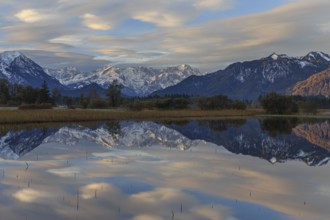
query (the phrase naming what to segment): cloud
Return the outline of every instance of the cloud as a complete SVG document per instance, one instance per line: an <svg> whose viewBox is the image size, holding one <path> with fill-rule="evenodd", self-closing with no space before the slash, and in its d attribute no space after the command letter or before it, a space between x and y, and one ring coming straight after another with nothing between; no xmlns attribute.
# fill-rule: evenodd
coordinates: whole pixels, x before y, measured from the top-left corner
<svg viewBox="0 0 330 220"><path fill-rule="evenodd" d="M15 15L17 18L24 22L31 23L38 22L44 20L48 18L49 17L41 13L36 10L32 9L25 9L23 10L22 10L16 14Z"/></svg>
<svg viewBox="0 0 330 220"><path fill-rule="evenodd" d="M211 71L223 68L233 62L254 59L267 56L274 51L295 56L302 55L312 50L330 50L328 43L330 28L329 22L330 16L327 10L330 6L330 2L325 0L305 1L286 1L279 7L261 13L233 16L240 12L234 7L240 3L236 0L196 0L162 1L146 0L127 1L115 0L100 0L90 1L84 0L30 1L20 5L18 0L7 1L1 1L5 6L1 14L0 46L11 48L30 48L36 50L50 50L58 52L89 54L94 58L95 63L104 60L116 62L137 62L155 66L174 65L184 63L188 63L200 68L204 71ZM231 17L226 17L221 14L223 10L230 10ZM129 30L130 25L135 25L136 32Z"/></svg>
<svg viewBox="0 0 330 220"><path fill-rule="evenodd" d="M124 62L133 63L137 63L146 62L159 57L166 55L166 52L156 51L145 51L141 50L141 51L130 50L122 48L115 48L111 49L102 48L100 49L96 49L95 51L103 54L94 58L96 60L106 60L115 62L119 63Z"/></svg>
<svg viewBox="0 0 330 220"><path fill-rule="evenodd" d="M84 25L89 28L95 30L107 30L111 29L111 25L107 22L105 21L101 18L95 15L88 13L87 13L82 16L83 20L83 25Z"/></svg>
<svg viewBox="0 0 330 220"><path fill-rule="evenodd" d="M55 52L40 50L33 50L29 49L31 50L22 50L23 54L31 58L40 65L45 67L56 68L60 68L70 66L74 66L78 67L81 71L92 71L103 66L110 63L109 62L108 60L95 60L93 55L86 55L77 53L61 52Z"/></svg>
<svg viewBox="0 0 330 220"><path fill-rule="evenodd" d="M144 12L137 15L133 16L134 19L140 20L146 22L154 23L162 27L173 27L182 25L184 23L184 19L183 19L179 16L173 14L167 13L169 14L159 12L151 11L149 12Z"/></svg>
<svg viewBox="0 0 330 220"><path fill-rule="evenodd" d="M194 6L197 8L212 10L225 10L231 8L232 8L235 3L233 0L199 0L194 3Z"/></svg>
<svg viewBox="0 0 330 220"><path fill-rule="evenodd" d="M55 38L49 40L50 43L65 44L67 45L78 46L82 44L82 38L80 36L68 35L65 35Z"/></svg>

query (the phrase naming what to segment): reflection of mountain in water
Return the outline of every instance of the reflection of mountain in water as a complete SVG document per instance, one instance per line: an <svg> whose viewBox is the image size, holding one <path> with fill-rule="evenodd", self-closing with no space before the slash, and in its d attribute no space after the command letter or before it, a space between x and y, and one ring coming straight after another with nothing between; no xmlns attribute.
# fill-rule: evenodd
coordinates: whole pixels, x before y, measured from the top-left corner
<svg viewBox="0 0 330 220"><path fill-rule="evenodd" d="M66 126L59 129L49 128L37 128L29 130L22 130L15 132L10 131L0 138L0 157L7 159L17 159L24 155L43 143L59 143L67 145L76 145L82 140L94 142L108 148L117 147L139 147L162 146L184 150L197 145L201 141L193 141L185 137L178 132L163 125L151 122L111 122L92 127L88 127L77 125Z"/></svg>
<svg viewBox="0 0 330 220"><path fill-rule="evenodd" d="M200 139L220 145L224 146L228 150L233 153L253 156L266 159L272 163L279 162L284 162L287 160L301 160L311 166L320 166L326 164L330 159L330 152L324 149L314 145L305 139L287 132L263 131L260 124L265 122L254 119L250 120L247 120L243 126L241 121L206 121L202 122L194 121L190 122L185 125L170 125L168 126L180 132L187 137L191 139ZM269 126L270 121L266 121L267 125L266 127ZM277 135L271 135L268 133L275 134Z"/></svg>
<svg viewBox="0 0 330 220"><path fill-rule="evenodd" d="M65 126L61 128L37 128L26 130L3 132L4 134L0 139L0 157L7 159L17 159L43 143L61 143L67 145L77 145L82 140L94 142L108 148L117 147L142 147L161 146L186 150L199 144L201 140L213 143L224 147L231 152L238 154L248 155L265 159L272 163L279 162L284 162L288 160L300 160L311 166L320 166L326 164L330 159L330 146L329 142L330 126L328 122L309 124L298 124L296 120L282 121L270 119L260 121L255 119L249 120L195 121L175 123L163 125L159 123L149 122L117 122L105 123L92 127L77 125Z"/></svg>
<svg viewBox="0 0 330 220"><path fill-rule="evenodd" d="M42 143L45 138L55 133L58 130L54 128L36 128L32 129L15 131L11 131L7 132L4 136L0 137L0 157L7 159L17 159L22 156L31 151Z"/></svg>
<svg viewBox="0 0 330 220"><path fill-rule="evenodd" d="M309 141L309 142L321 147L322 147L330 151L330 126L329 121L326 121L322 123L306 124L308 123L303 124L300 124L294 128L293 129L293 133L298 136L302 137Z"/></svg>
<svg viewBox="0 0 330 220"><path fill-rule="evenodd" d="M114 147L140 147L157 146L159 145L167 147L176 148L183 150L190 148L190 147L199 143L199 141L192 141L174 130L162 125L151 122L121 122L123 123L116 122L111 123L106 123L94 128L90 128L76 125L77 126L71 126L63 127L55 134L45 139L44 143L55 142L70 145L76 145L81 140L88 140L109 148Z"/></svg>

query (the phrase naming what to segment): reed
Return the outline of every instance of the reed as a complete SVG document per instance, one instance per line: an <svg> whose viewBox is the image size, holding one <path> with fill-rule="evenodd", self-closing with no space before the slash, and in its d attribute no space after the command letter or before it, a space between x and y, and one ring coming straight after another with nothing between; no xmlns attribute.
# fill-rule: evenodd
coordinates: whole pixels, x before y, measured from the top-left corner
<svg viewBox="0 0 330 220"><path fill-rule="evenodd" d="M180 119L204 119L219 118L241 116L254 116L262 113L262 110L255 109L243 110L200 110L196 109L176 110L154 110L132 111L124 109L87 110L85 109L55 109L33 110L0 109L0 124L34 123L59 122L84 122L93 121L116 120L149 120Z"/></svg>

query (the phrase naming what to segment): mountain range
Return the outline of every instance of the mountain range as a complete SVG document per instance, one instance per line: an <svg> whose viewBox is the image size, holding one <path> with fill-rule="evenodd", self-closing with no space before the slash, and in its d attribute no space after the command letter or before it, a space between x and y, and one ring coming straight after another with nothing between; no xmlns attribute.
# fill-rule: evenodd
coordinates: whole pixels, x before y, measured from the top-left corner
<svg viewBox="0 0 330 220"><path fill-rule="evenodd" d="M200 71L191 67L191 66L184 64L173 67L168 67L161 69L157 69L149 67L135 66L130 66L122 67L109 65L91 72L82 72L74 67L69 67L62 69L54 69L44 68L46 73L60 81L64 85L72 89L82 88L87 85L94 83L100 86L104 89L107 89L111 83L115 80L124 86L123 93L130 96L146 96L153 92L176 84L180 82L184 79L192 75L201 75Z"/></svg>
<svg viewBox="0 0 330 220"><path fill-rule="evenodd" d="M16 51L9 51L0 54L0 78L6 79L12 84L16 83L24 85L30 85L34 87L40 87L45 80L50 89L59 88L63 94L78 95L81 93L86 93L91 87L102 93L108 88L111 83L115 80L124 86L123 93L128 96L145 96L153 92L175 84L192 75L201 75L199 70L185 64L173 67L168 67L161 69L157 69L149 67L133 66L121 67L109 65L91 72L82 72L75 67L67 67L60 69L53 69L42 67L21 53Z"/></svg>
<svg viewBox="0 0 330 220"><path fill-rule="evenodd" d="M250 61L233 63L223 70L216 71L216 72L201 76L191 76L177 84L156 92L152 95L160 95L181 94L201 96L209 96L219 94L223 94L235 99L256 99L261 95L271 92L286 93L290 93L290 89L298 82L307 79L315 74L330 68L330 56L322 52L311 52L306 55L301 57L290 57L286 55L279 55L274 53L267 57L256 60Z"/></svg>
<svg viewBox="0 0 330 220"><path fill-rule="evenodd" d="M123 85L123 94L127 96L143 96L154 95L161 96L179 94L197 96L209 96L219 94L223 94L235 99L244 99L255 100L261 95L272 92L309 96L320 95L328 97L330 93L330 56L322 52L311 52L304 56L300 57L292 57L282 54L278 54L274 53L267 57L251 61L239 62L233 63L223 70L219 70L213 73L203 74L197 69L185 64L173 67L167 67L160 69L133 65L127 66L120 66L108 65L94 71L88 72L81 72L77 67L67 67L60 69L54 69L42 67L21 53L15 51L11 52L4 52L0 54L0 78L5 78L11 83L17 83L25 85L31 85L35 87L40 87L45 80L50 88L59 88L64 95L78 96L82 93L86 94L92 89L96 90L100 94L104 94L105 91L114 80Z"/></svg>

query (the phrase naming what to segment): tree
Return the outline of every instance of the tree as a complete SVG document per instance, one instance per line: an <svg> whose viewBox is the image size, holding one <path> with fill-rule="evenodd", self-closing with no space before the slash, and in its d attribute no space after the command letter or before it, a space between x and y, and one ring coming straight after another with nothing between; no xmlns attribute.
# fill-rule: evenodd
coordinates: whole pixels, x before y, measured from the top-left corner
<svg viewBox="0 0 330 220"><path fill-rule="evenodd" d="M317 105L316 101L310 100L308 100L304 102L301 102L299 106L302 111L302 112L315 115L317 112Z"/></svg>
<svg viewBox="0 0 330 220"><path fill-rule="evenodd" d="M291 96L280 95L273 92L268 94L263 97L260 97L260 102L263 108L265 109L267 113L276 114L287 114L294 113L298 112L298 106L293 100Z"/></svg>
<svg viewBox="0 0 330 220"><path fill-rule="evenodd" d="M86 109L87 108L90 101L89 102L89 98L85 98L84 94L82 93L80 94L79 103L81 108Z"/></svg>
<svg viewBox="0 0 330 220"><path fill-rule="evenodd" d="M112 107L117 107L121 104L122 100L121 89L122 91L123 86L120 84L119 84L117 80L114 80L107 90L106 94L108 98L109 106Z"/></svg>
<svg viewBox="0 0 330 220"><path fill-rule="evenodd" d="M26 103L30 104L35 103L37 102L39 95L40 90L36 88L31 87L33 86L28 86L23 88L23 102Z"/></svg>
<svg viewBox="0 0 330 220"><path fill-rule="evenodd" d="M50 97L49 92L48 86L45 80L44 80L39 92L38 103L50 103L51 101Z"/></svg>
<svg viewBox="0 0 330 220"><path fill-rule="evenodd" d="M200 99L198 101L198 106L202 109L222 109L231 108L231 106L232 100L227 97L227 96L219 94L211 97L200 97Z"/></svg>
<svg viewBox="0 0 330 220"><path fill-rule="evenodd" d="M0 104L7 104L7 102L9 99L10 98L9 93L9 86L8 81L4 79L0 79Z"/></svg>
<svg viewBox="0 0 330 220"><path fill-rule="evenodd" d="M54 103L54 104L58 104L60 101L61 97L61 93L59 89L58 88L54 88L51 93L51 97Z"/></svg>

